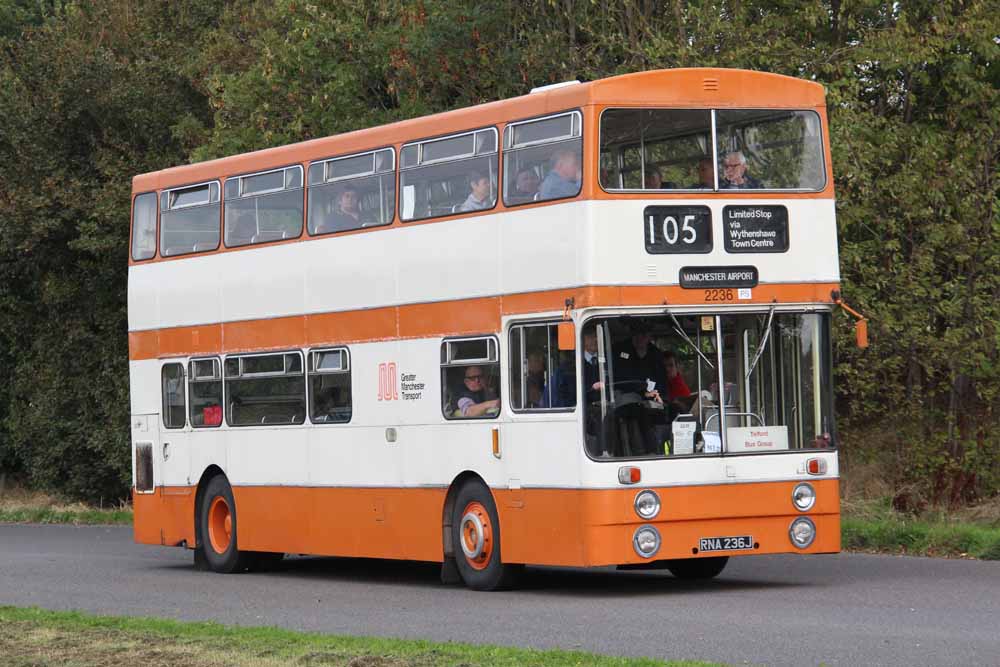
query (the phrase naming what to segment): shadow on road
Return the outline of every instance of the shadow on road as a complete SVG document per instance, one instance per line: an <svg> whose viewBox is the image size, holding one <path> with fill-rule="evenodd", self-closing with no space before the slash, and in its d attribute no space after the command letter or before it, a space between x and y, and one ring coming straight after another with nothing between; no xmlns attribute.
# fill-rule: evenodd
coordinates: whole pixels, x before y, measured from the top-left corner
<svg viewBox="0 0 1000 667"><path fill-rule="evenodd" d="M724 573L717 579L706 581L684 581L676 579L666 571L617 571L613 569L526 568L517 586L519 592L543 592L548 595L592 597L612 597L696 593L700 595L722 592L763 589L772 590L802 586L815 586L815 582L784 579L776 582L771 576L756 580L741 578L727 578ZM440 580L440 564L416 561L401 561L359 558L309 557L288 557L267 571L241 575L257 578L270 578L303 581L359 583L370 586L386 585L445 590L450 589L461 590L460 586L444 586ZM192 565L170 564L164 569L179 570ZM210 576L224 576L206 572Z"/></svg>

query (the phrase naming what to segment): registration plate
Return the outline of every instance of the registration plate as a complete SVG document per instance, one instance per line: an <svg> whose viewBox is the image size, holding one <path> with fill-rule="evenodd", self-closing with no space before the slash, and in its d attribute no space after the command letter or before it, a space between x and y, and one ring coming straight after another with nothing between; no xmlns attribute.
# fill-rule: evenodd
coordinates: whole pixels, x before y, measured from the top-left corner
<svg viewBox="0 0 1000 667"><path fill-rule="evenodd" d="M754 548L754 542L752 536L748 535L730 536L718 537L700 538L699 543L699 552L744 550Z"/></svg>

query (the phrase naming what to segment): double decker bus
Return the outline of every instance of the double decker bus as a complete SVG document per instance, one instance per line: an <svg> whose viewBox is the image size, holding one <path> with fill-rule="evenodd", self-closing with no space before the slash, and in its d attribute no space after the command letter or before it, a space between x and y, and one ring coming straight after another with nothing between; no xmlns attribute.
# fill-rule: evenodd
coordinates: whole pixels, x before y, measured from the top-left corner
<svg viewBox="0 0 1000 667"><path fill-rule="evenodd" d="M443 577L483 591L510 585L523 565L669 569L678 578L709 578L720 573L731 555L831 553L840 549L838 464L832 404L831 315L840 295L834 193L823 88L814 83L761 72L681 68L548 86L521 97L134 177L128 291L135 541L194 549L196 562L221 573L251 570L288 553L440 561Z"/></svg>

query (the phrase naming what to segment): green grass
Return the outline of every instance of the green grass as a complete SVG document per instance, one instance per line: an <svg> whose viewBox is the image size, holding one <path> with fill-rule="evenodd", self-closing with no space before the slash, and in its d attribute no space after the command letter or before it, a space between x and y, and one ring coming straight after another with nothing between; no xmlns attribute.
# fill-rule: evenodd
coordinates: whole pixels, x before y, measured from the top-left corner
<svg viewBox="0 0 1000 667"><path fill-rule="evenodd" d="M132 523L133 515L131 510L107 510L88 508L80 508L58 509L46 507L13 507L9 508L0 508L0 523L70 524L75 525L128 525Z"/></svg>
<svg viewBox="0 0 1000 667"><path fill-rule="evenodd" d="M236 665L342 665L346 667L471 667L481 665L541 667L571 666L620 667L687 666L712 664L692 661L665 661L643 658L615 658L574 651L524 649L422 641L339 636L294 632L270 627L238 628L212 623L195 623L153 619L97 616L75 612L54 612L31 608L0 607L0 651L4 665L43 667L81 667L140 664L149 667Z"/></svg>
<svg viewBox="0 0 1000 667"><path fill-rule="evenodd" d="M857 518L844 515L842 519L842 545L845 550L854 550L929 556L960 557L969 557L987 560L1000 560L1000 528L964 523L919 520L898 515L875 519L867 518Z"/></svg>

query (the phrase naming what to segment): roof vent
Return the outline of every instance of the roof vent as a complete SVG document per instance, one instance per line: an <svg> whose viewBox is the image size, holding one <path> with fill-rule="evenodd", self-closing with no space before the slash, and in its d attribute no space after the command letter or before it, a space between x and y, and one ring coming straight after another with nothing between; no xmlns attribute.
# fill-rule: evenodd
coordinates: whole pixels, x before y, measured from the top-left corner
<svg viewBox="0 0 1000 667"><path fill-rule="evenodd" d="M703 81L703 86L704 90L709 91L719 91L719 80L716 78L704 78Z"/></svg>
<svg viewBox="0 0 1000 667"><path fill-rule="evenodd" d="M568 86L580 84L580 80L573 80L532 88L530 92L532 94L548 91Z"/></svg>

